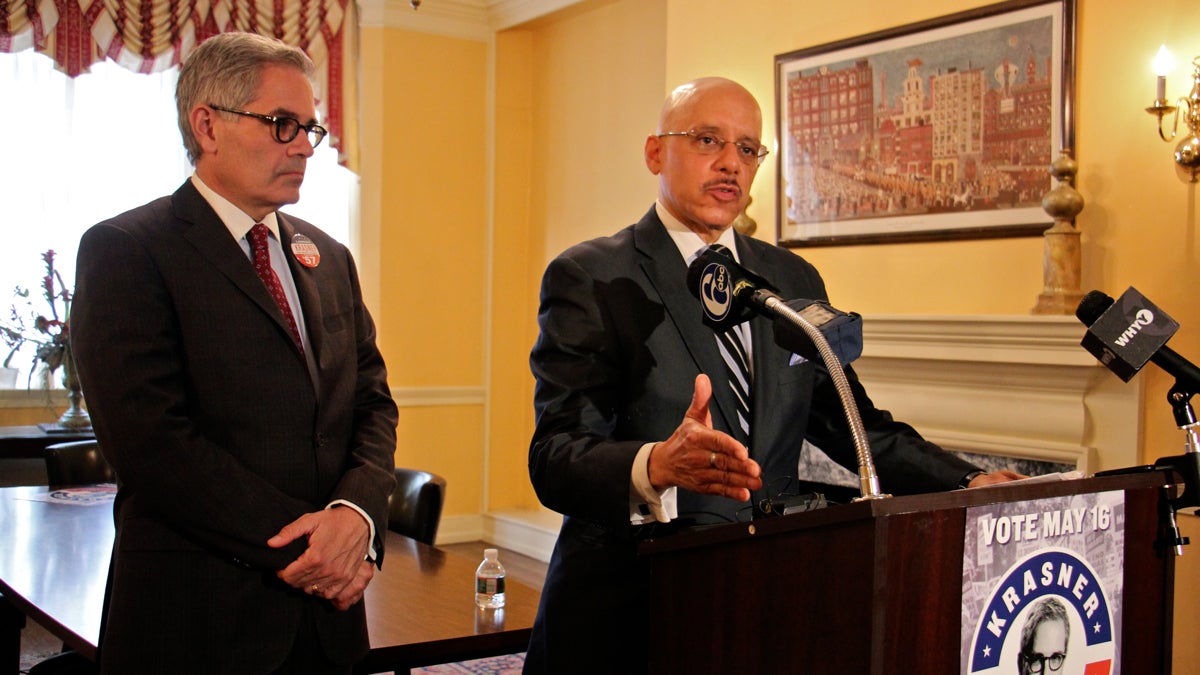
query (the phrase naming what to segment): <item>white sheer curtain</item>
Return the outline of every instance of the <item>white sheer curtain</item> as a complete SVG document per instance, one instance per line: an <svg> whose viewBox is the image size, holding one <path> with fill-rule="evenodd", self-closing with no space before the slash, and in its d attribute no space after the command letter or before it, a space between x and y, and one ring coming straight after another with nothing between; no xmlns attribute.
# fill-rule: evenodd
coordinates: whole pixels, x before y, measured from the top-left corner
<svg viewBox="0 0 1200 675"><path fill-rule="evenodd" d="M49 312L40 289L45 270L41 254L50 249L56 251L56 265L67 285L73 287L77 242L83 231L94 223L173 192L193 171L180 139L174 102L177 69L151 74L138 74L109 62L95 64L90 73L71 79L55 69L51 58L28 50L0 57L0 175L0 223L3 228L3 244L0 248L0 319L8 324L15 286L29 289L35 312ZM357 227L357 176L337 164L337 152L324 142L310 162L300 202L283 210L316 224L348 246ZM33 348L26 347L10 363L22 370L16 385L23 388L33 359ZM0 342L0 363L9 354Z"/></svg>

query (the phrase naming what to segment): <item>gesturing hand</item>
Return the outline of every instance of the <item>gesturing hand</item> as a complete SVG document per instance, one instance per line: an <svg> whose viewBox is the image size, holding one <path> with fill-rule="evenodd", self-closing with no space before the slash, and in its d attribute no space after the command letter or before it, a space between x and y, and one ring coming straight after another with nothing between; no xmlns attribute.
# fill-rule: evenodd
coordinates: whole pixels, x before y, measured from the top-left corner
<svg viewBox="0 0 1200 675"><path fill-rule="evenodd" d="M651 484L657 489L675 486L700 493L718 495L742 501L749 501L751 491L761 487L761 470L758 464L749 458L748 449L728 434L713 429L709 406L712 396L711 383L706 375L700 373L695 380L692 401L680 425L668 439L655 445L649 457L648 470Z"/></svg>

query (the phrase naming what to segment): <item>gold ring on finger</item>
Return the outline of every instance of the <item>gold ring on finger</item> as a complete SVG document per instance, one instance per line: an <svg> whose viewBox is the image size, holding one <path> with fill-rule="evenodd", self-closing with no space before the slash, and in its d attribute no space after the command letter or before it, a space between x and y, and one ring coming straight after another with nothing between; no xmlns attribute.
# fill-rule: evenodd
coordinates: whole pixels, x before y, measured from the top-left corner
<svg viewBox="0 0 1200 675"><path fill-rule="evenodd" d="M710 468L715 468L716 466L717 453L715 451L710 453L709 464Z"/></svg>

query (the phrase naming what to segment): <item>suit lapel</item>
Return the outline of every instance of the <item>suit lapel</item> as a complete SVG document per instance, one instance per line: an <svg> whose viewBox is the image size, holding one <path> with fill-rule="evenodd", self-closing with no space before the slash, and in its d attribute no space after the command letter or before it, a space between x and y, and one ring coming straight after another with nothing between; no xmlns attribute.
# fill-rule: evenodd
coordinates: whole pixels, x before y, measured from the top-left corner
<svg viewBox="0 0 1200 675"><path fill-rule="evenodd" d="M198 253L233 284L273 320L291 345L290 330L282 313L237 241L233 239L225 225L189 180L172 196L172 207L176 218L188 224L182 235L195 247Z"/></svg>
<svg viewBox="0 0 1200 675"><path fill-rule="evenodd" d="M691 293L686 285L687 270L676 246L652 207L634 229L634 245L641 255L640 265L661 299L668 315L679 334L685 349L699 371L708 374L712 383L714 405L710 407L716 427L731 433L736 423L736 404L727 382L726 367L720 356L713 331L702 323L700 303Z"/></svg>

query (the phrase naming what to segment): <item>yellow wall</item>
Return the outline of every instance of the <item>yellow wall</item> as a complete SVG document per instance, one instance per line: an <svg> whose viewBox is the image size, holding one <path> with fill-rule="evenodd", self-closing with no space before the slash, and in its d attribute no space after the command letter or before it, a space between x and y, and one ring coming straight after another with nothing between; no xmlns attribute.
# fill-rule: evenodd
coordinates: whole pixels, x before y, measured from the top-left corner
<svg viewBox="0 0 1200 675"><path fill-rule="evenodd" d="M377 277L378 303L372 308L379 328L379 343L389 368L389 383L397 392L401 408L396 464L434 471L448 478L446 515L476 514L485 510L484 466L481 459L484 442L485 310L487 295L487 108L488 46L483 42L378 27L362 29L363 247L360 256Z"/></svg>
<svg viewBox="0 0 1200 675"><path fill-rule="evenodd" d="M532 35L525 31L512 31L496 36L495 130L494 222L491 297L491 360L489 364L487 474L491 509L533 508L537 503L529 484L524 451L531 435L532 380L526 359L535 326L537 280L531 272L531 242L540 240L544 231L531 232L530 205L532 195L530 169L535 140L531 123L534 107L532 97Z"/></svg>
<svg viewBox="0 0 1200 675"><path fill-rule="evenodd" d="M550 258L578 241L612 232L635 221L653 201L656 183L643 164L640 150L647 133L652 133L664 92L662 35L666 3L662 0L596 1L533 25L500 33L496 42L496 188L492 342L488 462L491 509L533 508L538 505L527 476L527 450L533 428L532 385L527 356L536 336L537 297L541 274Z"/></svg>
<svg viewBox="0 0 1200 675"><path fill-rule="evenodd" d="M381 343L387 357L393 386L481 386L483 369L483 318L486 228L486 47L483 43L400 31L388 31L383 48L383 132L374 141L382 155L383 206L380 217Z"/></svg>
<svg viewBox="0 0 1200 675"><path fill-rule="evenodd" d="M566 248L587 238L609 234L638 220L654 199L656 181L645 167L641 151L646 136L654 131L665 88L663 31L666 3L662 0L623 0L593 3L596 9L544 24L533 30L533 127L536 140L531 179L533 221L545 228L539 259L534 260L539 276L545 263Z"/></svg>

